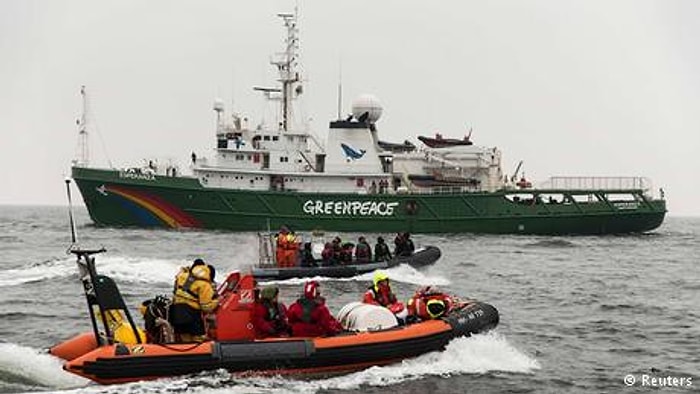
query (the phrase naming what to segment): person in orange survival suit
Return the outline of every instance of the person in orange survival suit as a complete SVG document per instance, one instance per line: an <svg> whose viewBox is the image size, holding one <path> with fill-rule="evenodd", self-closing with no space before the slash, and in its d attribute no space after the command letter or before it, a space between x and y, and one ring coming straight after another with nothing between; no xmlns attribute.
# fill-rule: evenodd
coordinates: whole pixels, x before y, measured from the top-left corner
<svg viewBox="0 0 700 394"><path fill-rule="evenodd" d="M450 296L430 286L419 288L409 301L407 306L408 314L411 319L424 320L436 319L447 314L452 310L454 303Z"/></svg>
<svg viewBox="0 0 700 394"><path fill-rule="evenodd" d="M325 299L320 295L320 284L316 281L309 281L305 283L302 297L289 307L288 314L289 323L292 329L293 336L300 337L332 336L342 331L342 327L338 321L333 317L325 303Z"/></svg>
<svg viewBox="0 0 700 394"><path fill-rule="evenodd" d="M279 267L284 267L285 261L285 257L287 246L288 237L287 236L289 232L288 228L286 226L282 226L280 230L276 236L276 262Z"/></svg>
<svg viewBox="0 0 700 394"><path fill-rule="evenodd" d="M206 340L204 322L202 314L214 311L218 305L217 294L213 284L213 271L202 259L197 258L190 267L182 267L175 279L173 300L170 312L170 319L175 332L176 340L180 342L200 342Z"/></svg>
<svg viewBox="0 0 700 394"><path fill-rule="evenodd" d="M403 303L397 300L390 286L389 277L382 271L377 270L374 274L373 283L364 294L363 301L365 303L383 306L389 309L397 318L401 324L405 323L405 319L407 315L406 309Z"/></svg>
<svg viewBox="0 0 700 394"><path fill-rule="evenodd" d="M286 248L284 253L283 262L282 266L287 267L293 267L297 265L298 254L299 250L300 242L297 236L293 231L289 231L286 235Z"/></svg>

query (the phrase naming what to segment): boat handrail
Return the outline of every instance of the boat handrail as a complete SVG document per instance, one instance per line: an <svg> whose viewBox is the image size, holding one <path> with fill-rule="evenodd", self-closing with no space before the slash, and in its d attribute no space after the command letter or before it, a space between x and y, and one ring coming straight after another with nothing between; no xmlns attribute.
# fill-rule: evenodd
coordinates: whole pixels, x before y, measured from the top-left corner
<svg viewBox="0 0 700 394"><path fill-rule="evenodd" d="M606 177L586 176L554 176L539 185L539 188L550 189L587 190L627 190L631 189L640 190L647 192L652 189L652 185L651 180L645 177L623 176Z"/></svg>

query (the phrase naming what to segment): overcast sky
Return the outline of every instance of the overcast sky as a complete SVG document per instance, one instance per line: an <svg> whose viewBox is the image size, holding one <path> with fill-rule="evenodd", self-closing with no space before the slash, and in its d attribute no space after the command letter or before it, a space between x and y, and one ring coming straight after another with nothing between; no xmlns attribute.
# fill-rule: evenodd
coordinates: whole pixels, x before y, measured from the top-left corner
<svg viewBox="0 0 700 394"><path fill-rule="evenodd" d="M462 137L472 127L475 144L501 148L507 174L523 159L526 175L536 184L552 176L646 176L665 190L671 216L700 215L700 22L700 1L648 0L437 1L433 0L299 1L303 72L307 81L304 108L317 135L326 135L328 121L336 117L338 82L342 73L344 114L358 94L373 93L383 103L384 113L378 124L381 139L398 142L438 131L447 136ZM2 0L0 8L0 204L65 204L64 181L77 149L75 121L81 110L80 85L87 85L93 117L91 155L97 165L111 161L116 167L142 162L144 158L172 159L185 165L192 150L210 156L215 145L213 100L219 97L256 122L265 115L263 100L251 87L273 85L276 75L268 63L271 54L281 50L284 30L276 13L293 11L295 1L48 1Z"/></svg>

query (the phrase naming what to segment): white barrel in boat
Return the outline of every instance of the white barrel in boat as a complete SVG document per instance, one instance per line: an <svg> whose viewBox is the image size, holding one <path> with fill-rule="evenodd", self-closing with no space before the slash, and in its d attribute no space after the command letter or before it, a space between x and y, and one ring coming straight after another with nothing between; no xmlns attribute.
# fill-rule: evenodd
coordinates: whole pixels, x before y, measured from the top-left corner
<svg viewBox="0 0 700 394"><path fill-rule="evenodd" d="M398 326L398 321L392 312L385 307L359 302L353 302L346 305L338 312L337 319L345 329L353 331L374 331L392 328Z"/></svg>

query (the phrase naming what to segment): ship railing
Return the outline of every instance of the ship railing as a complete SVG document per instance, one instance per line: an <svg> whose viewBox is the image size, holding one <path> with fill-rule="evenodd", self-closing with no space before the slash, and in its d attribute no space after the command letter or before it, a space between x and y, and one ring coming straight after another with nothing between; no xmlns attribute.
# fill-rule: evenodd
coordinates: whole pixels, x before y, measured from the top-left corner
<svg viewBox="0 0 700 394"><path fill-rule="evenodd" d="M547 181L540 183L537 187L530 189L519 189L512 186L504 186L503 189L517 191L555 190L586 191L616 191L636 194L640 192L649 197L656 197L653 192L653 186L651 180L645 177L631 177L619 176L617 177L551 177ZM390 191L390 193L403 194L467 194L493 191L493 189L487 188L480 186L452 186L447 185L425 188L414 187L409 189L404 187L394 191ZM663 189L659 189L658 195L661 199L665 198Z"/></svg>
<svg viewBox="0 0 700 394"><path fill-rule="evenodd" d="M613 177L551 177L546 181L539 184L534 190L587 190L591 191L602 190L613 190L624 191L641 190L643 194L653 197L653 186L651 180L645 177L627 177L623 176ZM412 194L467 194L486 191L485 189L479 187L459 186L437 186L429 188L414 188L409 192ZM659 190L659 197L664 198L662 190Z"/></svg>
<svg viewBox="0 0 700 394"><path fill-rule="evenodd" d="M538 188L546 189L573 190L641 190L648 193L652 188L652 183L648 178L642 177L631 177L627 176L607 177L565 176L556 176L550 178L546 181L538 185Z"/></svg>
<svg viewBox="0 0 700 394"><path fill-rule="evenodd" d="M483 190L477 187L455 186L435 186L428 188L415 188L411 189L410 194L468 194L483 191ZM402 193L400 192L396 194L404 194L408 193L407 191Z"/></svg>

